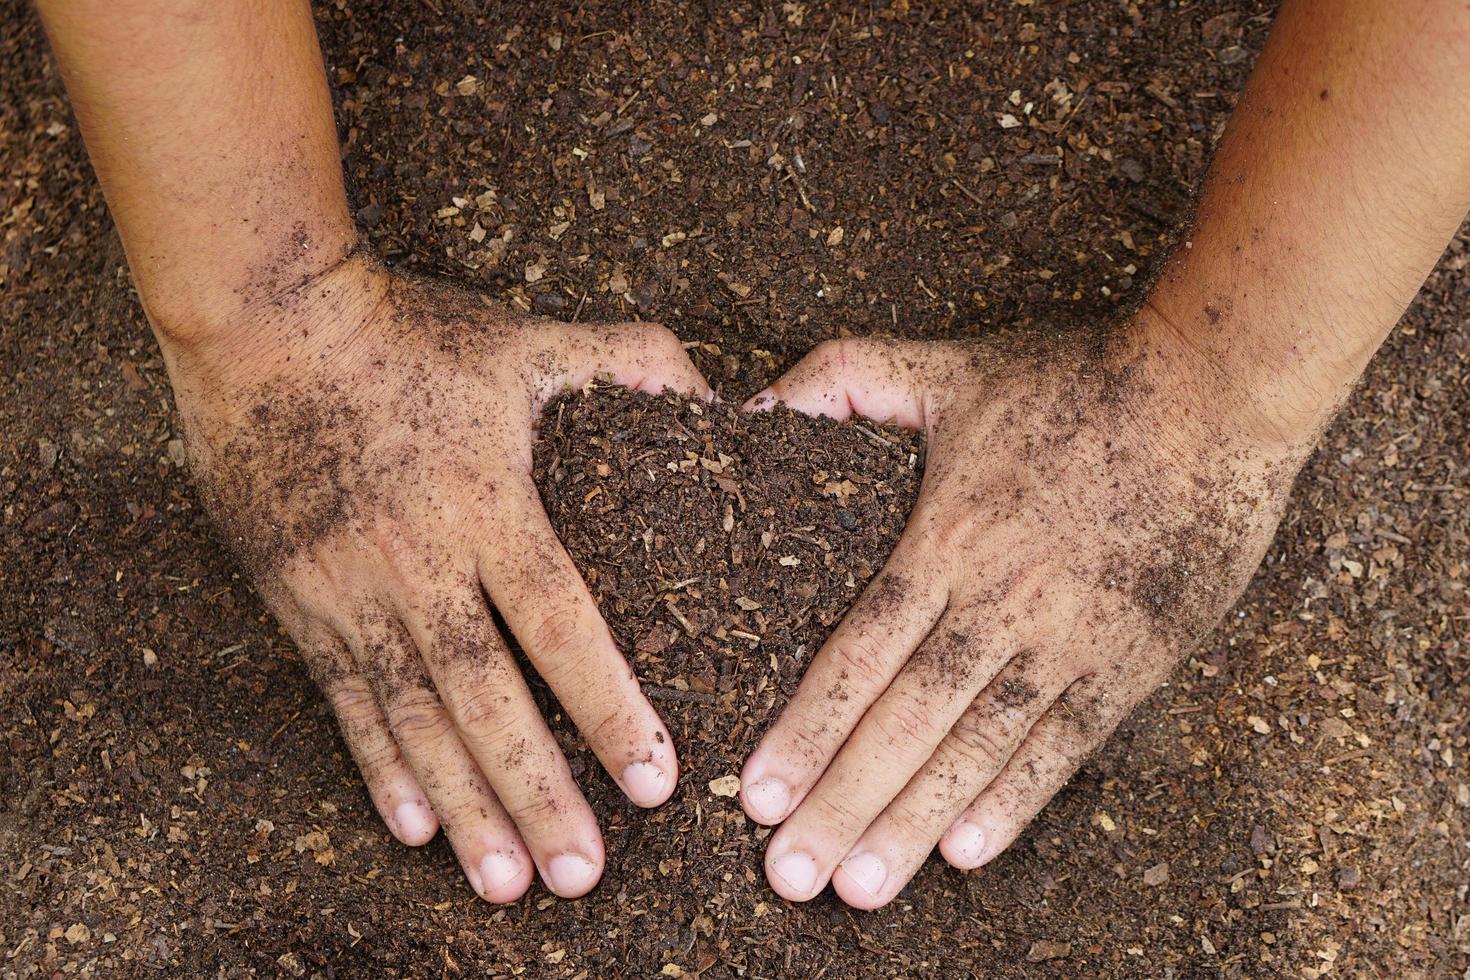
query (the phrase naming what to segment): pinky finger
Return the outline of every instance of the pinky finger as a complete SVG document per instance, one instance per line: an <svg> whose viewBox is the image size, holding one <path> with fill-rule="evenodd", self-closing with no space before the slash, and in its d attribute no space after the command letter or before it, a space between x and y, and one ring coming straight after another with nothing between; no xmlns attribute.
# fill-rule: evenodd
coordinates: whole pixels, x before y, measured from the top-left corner
<svg viewBox="0 0 1470 980"><path fill-rule="evenodd" d="M377 809L392 834L402 843L412 846L425 844L434 837L439 828L438 820L429 805L426 795L404 760L365 678L357 674L349 674L322 685L336 716L343 735Z"/></svg>
<svg viewBox="0 0 1470 980"><path fill-rule="evenodd" d="M1049 709L1035 725L1001 772L944 834L938 848L947 862L960 870L973 870L986 864L1007 849L1036 816L1066 784L1096 746L1106 740L1124 712L1105 704L1100 677L1093 675L1078 681ZM1078 709L1079 702L1088 705L1086 714Z"/></svg>

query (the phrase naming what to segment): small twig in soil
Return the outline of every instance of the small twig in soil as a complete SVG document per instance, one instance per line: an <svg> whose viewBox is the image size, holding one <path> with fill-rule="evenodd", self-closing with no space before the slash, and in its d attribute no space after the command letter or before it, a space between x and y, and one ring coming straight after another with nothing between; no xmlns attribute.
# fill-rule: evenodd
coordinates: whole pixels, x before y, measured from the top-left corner
<svg viewBox="0 0 1470 980"><path fill-rule="evenodd" d="M711 694L665 687L648 683L641 684L644 694L652 700L708 705L716 702L716 697Z"/></svg>
<svg viewBox="0 0 1470 980"><path fill-rule="evenodd" d="M299 710L294 712L290 717L277 728L275 730L270 737L270 741L274 741L287 727L300 717L301 713Z"/></svg>
<svg viewBox="0 0 1470 980"><path fill-rule="evenodd" d="M865 435L871 439L885 446L893 446L892 442L875 431L859 424L853 423L852 427Z"/></svg>
<svg viewBox="0 0 1470 980"><path fill-rule="evenodd" d="M951 183L955 187L965 196L978 205L982 206L986 206L985 199L956 179L952 178Z"/></svg>

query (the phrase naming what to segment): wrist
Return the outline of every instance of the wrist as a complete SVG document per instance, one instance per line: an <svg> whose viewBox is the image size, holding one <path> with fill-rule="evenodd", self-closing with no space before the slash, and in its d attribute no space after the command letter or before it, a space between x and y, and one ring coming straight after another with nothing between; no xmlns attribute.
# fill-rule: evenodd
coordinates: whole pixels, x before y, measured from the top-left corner
<svg viewBox="0 0 1470 980"><path fill-rule="evenodd" d="M310 295L318 282L330 280L360 252L360 241L352 225L324 215L307 215L289 227L277 223L262 231L247 250L206 243L186 249L124 239L140 301L160 344L181 350L212 346L225 334L282 310L299 298Z"/></svg>
<svg viewBox="0 0 1470 980"><path fill-rule="evenodd" d="M172 378L204 378L215 384L246 378L261 379L306 366L328 356L337 359L360 347L372 318L380 312L391 288L390 275L370 256L355 248L319 270L297 272L294 281L277 280L266 287L227 291L224 295L170 295L162 316L145 298L145 306Z"/></svg>
<svg viewBox="0 0 1470 980"><path fill-rule="evenodd" d="M1254 343L1243 332L1223 343L1220 331L1210 336L1196 329L1156 295L1150 297L1124 328L1125 346L1136 356L1143 388L1153 394L1159 407L1194 437L1225 449L1276 458L1299 457L1308 453L1351 385L1320 377L1308 377L1275 361L1264 344Z"/></svg>

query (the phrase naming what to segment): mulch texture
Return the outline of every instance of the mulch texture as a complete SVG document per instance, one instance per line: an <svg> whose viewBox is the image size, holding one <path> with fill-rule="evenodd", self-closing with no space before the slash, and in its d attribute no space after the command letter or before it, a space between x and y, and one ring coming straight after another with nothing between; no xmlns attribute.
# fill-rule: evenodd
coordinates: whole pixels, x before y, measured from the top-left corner
<svg viewBox="0 0 1470 980"><path fill-rule="evenodd" d="M163 366L129 288L122 256L34 15L22 0L0 12L0 658L0 976L669 975L1462 976L1470 967L1470 645L1470 235L1462 231L1304 473L1268 559L1227 621L1119 731L1006 856L968 876L933 862L889 909L862 915L827 896L795 908L762 887L759 833L718 790L820 636L896 533L915 475L900 439L781 416L756 423L658 401L565 402L537 456L549 506L679 739L687 771L675 802L650 815L621 805L579 754L609 840L609 874L590 898L566 903L538 888L506 909L476 900L442 840L415 851L389 840L298 658L211 532L186 477ZM1106 2L779 4L335 0L317 6L355 213L376 252L401 267L461 277L522 308L569 320L662 319L692 344L698 366L737 404L826 337L886 331L919 338L973 336L999 323L1090 323L1136 304L1187 204L1270 21L1269 4L1228 0L1173 5ZM635 512L704 529L709 565L682 552L689 535L626 523ZM667 477L641 488L612 474L639 452L654 452ZM795 504L771 515L748 497L757 474ZM637 445L615 442L617 413L641 414ZM804 590L813 590L804 622L790 617ZM873 534L854 543L842 512Z"/></svg>

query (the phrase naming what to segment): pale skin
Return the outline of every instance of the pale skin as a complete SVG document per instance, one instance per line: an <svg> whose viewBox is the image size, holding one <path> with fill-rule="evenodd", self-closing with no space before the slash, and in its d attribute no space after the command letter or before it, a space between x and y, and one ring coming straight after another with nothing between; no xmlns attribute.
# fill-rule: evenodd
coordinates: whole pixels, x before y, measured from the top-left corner
<svg viewBox="0 0 1470 980"><path fill-rule="evenodd" d="M213 0L47 0L39 5L172 381L194 475L207 505L324 689L385 825L405 844L425 844L442 826L476 892L491 902L514 901L539 874L553 893L576 898L596 885L605 860L598 825L490 616L496 608L608 771L636 804L656 806L673 793L678 771L674 749L545 516L530 477L533 418L549 396L601 374L640 390L711 394L672 333L652 323L580 328L536 320L450 286L404 282L355 250L326 82L309 7L302 1L218 3Z"/></svg>
<svg viewBox="0 0 1470 980"><path fill-rule="evenodd" d="M800 689L744 765L741 799L751 819L774 825L765 870L779 895L804 902L831 885L847 904L874 909L892 900L935 847L956 868L978 869L1005 849L1086 757L1238 595L1267 547L1298 467L1470 208L1470 5L1463 0L1287 0L1218 151L1196 221L1137 316L1121 326L1067 339L1005 333L968 346L853 339L822 345L748 405L900 422L927 431L929 463L920 499L895 554L814 659ZM528 473L532 419L547 396L600 373L633 387L710 395L674 337L652 324L581 328L532 320L452 287L403 282L355 251L314 25L304 2L221 4L191 0L39 0L81 125L171 375L201 495L322 684L386 825L405 844L425 843L442 825L477 893L491 902L517 899L537 874L560 896L585 894L603 870L599 829L489 616L496 609L611 774L637 804L661 804L678 778L674 750L542 512Z"/></svg>

